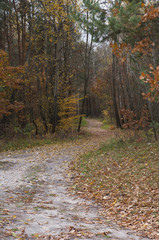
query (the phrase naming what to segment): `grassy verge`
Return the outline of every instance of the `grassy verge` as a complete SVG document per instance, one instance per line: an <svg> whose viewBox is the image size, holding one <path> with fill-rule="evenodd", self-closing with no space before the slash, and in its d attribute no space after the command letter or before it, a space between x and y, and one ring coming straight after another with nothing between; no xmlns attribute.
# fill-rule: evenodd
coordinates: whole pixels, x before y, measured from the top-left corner
<svg viewBox="0 0 159 240"><path fill-rule="evenodd" d="M159 142L151 143L136 143L130 144L123 142L118 142L114 141L101 147L97 152L93 152L79 158L74 167L77 172L76 182L78 191L82 191L85 195L95 199L100 202L104 206L105 212L108 217L116 220L118 224L133 228L145 234L145 236L149 236L153 239L158 239L157 232L159 225L159 191L158 193L159 185Z"/></svg>
<svg viewBox="0 0 159 240"><path fill-rule="evenodd" d="M109 130L107 129L115 128L115 125L109 121L103 120L102 123L102 129Z"/></svg>
<svg viewBox="0 0 159 240"><path fill-rule="evenodd" d="M86 127L87 126L87 122L85 117L82 117L82 120L81 127Z"/></svg>
<svg viewBox="0 0 159 240"><path fill-rule="evenodd" d="M10 151L16 150L28 148L31 148L37 146L41 146L47 144L52 144L53 142L53 140L49 139L42 139L28 138L24 139L20 138L19 139L15 138L14 139L6 141L7 140L2 141L0 145L0 152L5 151L12 150Z"/></svg>
<svg viewBox="0 0 159 240"><path fill-rule="evenodd" d="M23 137L17 138L18 137L8 140L6 139L0 140L0 152L7 151L11 151L29 148L32 148L38 146L42 146L48 144L54 144L68 142L74 141L79 139L83 139L88 137L88 134L84 132L79 133L75 132L71 133L66 133L58 134L54 136L49 136L45 135L41 137L40 136L36 137L29 137L21 138Z"/></svg>
<svg viewBox="0 0 159 240"><path fill-rule="evenodd" d="M73 141L80 138L87 137L85 136L89 134L84 133L86 132L81 131L80 135L74 128L74 130L70 130L69 132L60 131L57 133L53 135L49 134L40 136L41 135L33 136L25 136L25 133L22 137L23 132L19 132L22 134L18 137L17 136L11 139L6 138L0 139L0 152L5 151L10 151L23 149L36 147L37 146L42 146L47 144L51 144L68 141ZM86 127L87 126L87 122L85 117L82 117L82 121L81 125L82 127ZM77 121L77 125L78 127L78 123Z"/></svg>

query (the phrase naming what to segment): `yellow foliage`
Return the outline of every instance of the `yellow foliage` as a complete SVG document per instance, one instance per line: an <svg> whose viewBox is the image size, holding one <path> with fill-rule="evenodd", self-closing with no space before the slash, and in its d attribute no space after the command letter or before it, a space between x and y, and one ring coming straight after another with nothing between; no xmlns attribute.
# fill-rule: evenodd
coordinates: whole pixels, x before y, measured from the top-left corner
<svg viewBox="0 0 159 240"><path fill-rule="evenodd" d="M102 112L104 117L104 119L108 119L109 118L109 114L107 110L103 110Z"/></svg>
<svg viewBox="0 0 159 240"><path fill-rule="evenodd" d="M79 100L78 95L75 95L62 99L59 100L59 107L60 111L59 111L58 115L60 119L58 127L59 130L62 130L67 131L71 129L72 130L76 127L77 121L78 117L79 119L78 110L78 106Z"/></svg>

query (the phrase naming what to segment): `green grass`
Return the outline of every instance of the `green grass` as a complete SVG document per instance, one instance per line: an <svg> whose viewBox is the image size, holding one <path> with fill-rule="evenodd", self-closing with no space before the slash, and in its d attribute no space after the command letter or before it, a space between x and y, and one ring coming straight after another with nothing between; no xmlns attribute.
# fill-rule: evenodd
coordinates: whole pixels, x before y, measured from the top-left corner
<svg viewBox="0 0 159 240"><path fill-rule="evenodd" d="M112 122L104 120L102 122L103 125L102 126L103 129L107 130L111 128L111 127L115 127L115 126Z"/></svg>
<svg viewBox="0 0 159 240"><path fill-rule="evenodd" d="M101 146L96 152L90 152L82 156L82 159L86 159L87 160L91 158L92 157L98 157L99 155L104 153L105 154L109 151L114 150L118 148L122 149L123 148L129 144L125 142L122 140L118 140L112 139L112 140L107 143L106 143L102 145Z"/></svg>
<svg viewBox="0 0 159 240"><path fill-rule="evenodd" d="M71 133L58 133L55 135L48 135L33 137L29 137L21 138L23 137L18 138L16 137L12 139L9 140L7 139L0 140L0 152L5 151L11 151L23 149L36 147L37 146L41 146L49 144L65 143L66 141L68 142L72 142L78 139L88 138L88 134L83 132L79 134L77 132L73 132Z"/></svg>
<svg viewBox="0 0 159 240"><path fill-rule="evenodd" d="M111 178L115 180L116 176L122 175L122 170L124 175L126 172L127 174L126 178L123 178L123 181L130 180L132 176L137 179L142 175L144 170L144 176L146 177L146 181L152 177L151 180L154 181L154 185L159 182L159 178L154 178L158 175L159 169L159 144L158 142L147 144L149 143L133 143L131 144L126 142L113 140L109 143L101 146L98 151L89 153L81 157L77 165L78 170L83 172L87 172L86 176L83 177L87 178L89 174L90 177L88 180L92 181L92 178L97 179L102 177L96 173L100 170L102 174L103 168L110 168L110 172ZM143 172L139 170L144 169ZM115 165L118 168L114 168ZM153 177L151 174L153 171ZM90 171L89 173L88 168Z"/></svg>
<svg viewBox="0 0 159 240"><path fill-rule="evenodd" d="M110 208L109 214L120 222L120 221L127 226L135 223L148 233L157 228L159 224L156 213L158 210L158 196L157 192L159 188L159 143L157 142L150 143L142 142L136 142L132 143L121 141L116 141L114 140L109 143L101 146L99 150L95 152L91 152L79 158L79 159L75 164L75 168L78 173L77 188L86 192L86 195L90 194L91 197L96 199L105 205L106 210ZM153 215L153 222L150 221Z"/></svg>
<svg viewBox="0 0 159 240"><path fill-rule="evenodd" d="M5 141L3 141L0 146L0 151L5 151L12 150L10 151L16 150L28 148L31 148L37 146L41 146L47 144L52 144L53 142L53 140L49 139L36 139L32 138L20 139L22 138L18 139L16 138L11 140Z"/></svg>
<svg viewBox="0 0 159 240"><path fill-rule="evenodd" d="M85 117L82 117L82 120L81 127L86 127L87 126L87 122Z"/></svg>
<svg viewBox="0 0 159 240"><path fill-rule="evenodd" d="M82 127L86 127L87 125L86 117L84 116L82 116L81 128ZM80 117L76 119L75 122L76 128L78 128Z"/></svg>
<svg viewBox="0 0 159 240"><path fill-rule="evenodd" d="M10 230L15 232L20 230L17 228L13 228Z"/></svg>

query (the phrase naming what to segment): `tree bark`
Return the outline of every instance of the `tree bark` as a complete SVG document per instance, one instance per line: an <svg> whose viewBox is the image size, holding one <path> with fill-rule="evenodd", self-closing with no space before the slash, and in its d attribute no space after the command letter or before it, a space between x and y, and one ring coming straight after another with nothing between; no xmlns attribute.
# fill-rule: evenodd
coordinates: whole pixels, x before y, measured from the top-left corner
<svg viewBox="0 0 159 240"><path fill-rule="evenodd" d="M55 46L55 57L56 61L55 72L55 78L54 93L53 109L53 112L52 127L52 133L55 133L57 124L57 106L58 92L59 76L59 55L60 43L60 39L59 41L58 36L56 42L57 40L57 42Z"/></svg>
<svg viewBox="0 0 159 240"><path fill-rule="evenodd" d="M115 58L116 58L114 54L113 53L112 59L113 57L112 66L112 86L113 100L114 108L116 123L117 127L123 128L122 127L121 120L120 118L118 106L117 101L116 85L116 78L115 80L116 76L115 74L116 70L116 63Z"/></svg>
<svg viewBox="0 0 159 240"><path fill-rule="evenodd" d="M84 113L84 109L86 100L87 90L89 78L90 72L90 59L92 47L93 41L93 37L91 37L91 42L89 47L89 34L87 29L86 43L85 54L85 60L84 58L85 64L84 63L85 69L85 74L84 87L83 98L82 102L81 113L80 112L81 116L80 117L77 131L80 132L81 125L82 121L82 116ZM88 19L88 11L87 13L87 21Z"/></svg>

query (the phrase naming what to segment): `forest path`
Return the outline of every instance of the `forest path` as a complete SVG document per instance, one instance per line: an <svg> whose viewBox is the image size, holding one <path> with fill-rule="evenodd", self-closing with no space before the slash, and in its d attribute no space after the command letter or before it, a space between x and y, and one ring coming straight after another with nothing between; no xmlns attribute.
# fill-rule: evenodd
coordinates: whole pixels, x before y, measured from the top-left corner
<svg viewBox="0 0 159 240"><path fill-rule="evenodd" d="M108 130L102 129L102 122L98 120L94 119L87 119L87 132L88 132L92 133L90 134L94 136L106 135L109 139L109 136L112 136L113 132L110 130Z"/></svg>
<svg viewBox="0 0 159 240"><path fill-rule="evenodd" d="M94 202L80 198L74 194L74 191L69 190L72 183L73 177L69 169L69 164L80 155L92 150L96 150L102 142L105 142L112 135L111 131L103 130L99 121L89 119L88 124L87 131L93 134L86 139L81 139L70 142L44 146L31 149L13 152L0 153L0 209L1 213L0 218L0 240L25 239L23 240L40 239L72 240L81 239L101 240L107 238L115 240L143 240L147 238L138 237L136 233L131 231L122 229L113 223L106 220L99 214L100 207Z"/></svg>

